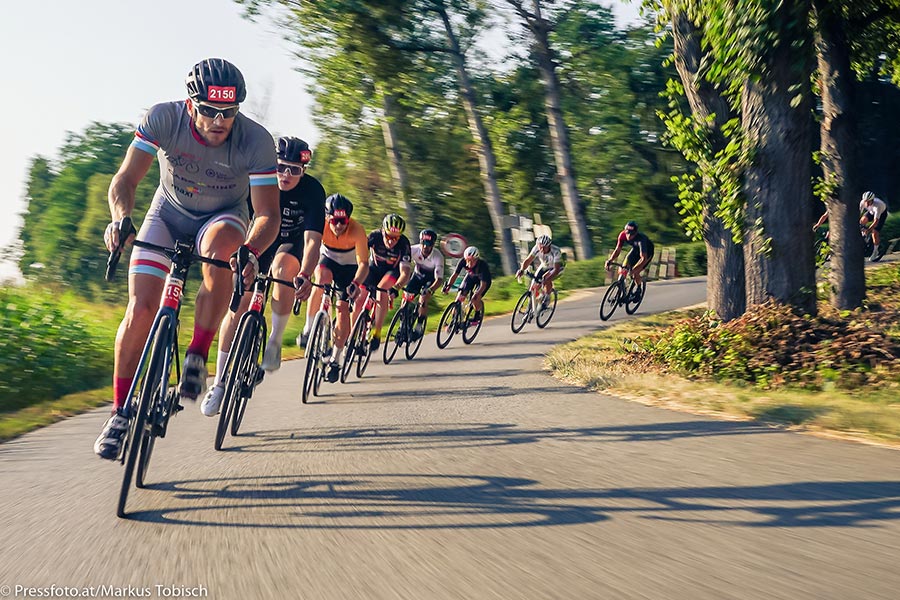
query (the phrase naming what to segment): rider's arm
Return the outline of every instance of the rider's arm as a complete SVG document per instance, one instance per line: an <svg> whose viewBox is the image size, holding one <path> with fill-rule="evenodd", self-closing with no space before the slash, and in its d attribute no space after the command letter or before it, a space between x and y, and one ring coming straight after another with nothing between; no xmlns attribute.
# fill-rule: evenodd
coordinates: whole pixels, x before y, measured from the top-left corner
<svg viewBox="0 0 900 600"><path fill-rule="evenodd" d="M112 220L117 221L131 215L134 208L136 189L151 167L155 156L132 145L128 149L124 160L111 182L108 193L108 200Z"/></svg>
<svg viewBox="0 0 900 600"><path fill-rule="evenodd" d="M533 254L529 254L523 262L519 270L520 273L524 273L524 272L532 263L534 259L534 255Z"/></svg>
<svg viewBox="0 0 900 600"><path fill-rule="evenodd" d="M617 238L617 242L616 246L614 250L608 259L607 263L614 261L619 256L622 246L622 240Z"/></svg>
<svg viewBox="0 0 900 600"><path fill-rule="evenodd" d="M828 219L828 212L826 211L818 220L813 227L813 231L817 229L825 223Z"/></svg>
<svg viewBox="0 0 900 600"><path fill-rule="evenodd" d="M410 279L412 271L411 264L408 262L400 262L400 275L395 285L397 287L402 289Z"/></svg>
<svg viewBox="0 0 900 600"><path fill-rule="evenodd" d="M307 229L304 233L304 247L303 260L300 269L300 273L305 275L307 279L311 276L319 260L322 238L322 233Z"/></svg>
<svg viewBox="0 0 900 600"><path fill-rule="evenodd" d="M250 185L250 199L254 214L254 220L244 243L258 254L270 246L277 238L281 224L279 193L277 185Z"/></svg>

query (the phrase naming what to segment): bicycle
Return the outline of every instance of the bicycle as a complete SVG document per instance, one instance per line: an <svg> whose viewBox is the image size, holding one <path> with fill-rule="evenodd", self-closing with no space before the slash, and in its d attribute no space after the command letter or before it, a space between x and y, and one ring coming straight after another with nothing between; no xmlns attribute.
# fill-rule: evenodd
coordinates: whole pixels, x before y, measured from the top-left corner
<svg viewBox="0 0 900 600"><path fill-rule="evenodd" d="M324 290L319 310L315 316L310 331L309 341L305 349L306 364L301 396L302 403L307 404L310 393L318 397L328 364L333 351L335 334L334 328L337 321L336 304L342 292L341 289L331 284L319 284L310 282L315 286ZM299 310L299 304L295 304L294 311L296 315Z"/></svg>
<svg viewBox="0 0 900 600"><path fill-rule="evenodd" d="M156 438L165 438L170 417L183 409L177 385L181 378L178 342L179 316L188 269L196 261L231 270L229 262L201 256L193 252L193 241L176 241L173 248L136 240L133 245L161 252L171 260L170 271L166 278L160 304L141 354L132 384L122 411L128 425L117 460L125 466L117 507L117 516L124 519L127 500L133 476L136 488L143 488ZM120 222L120 245L111 253L107 262L106 281L112 281L125 240L136 232L129 217ZM243 292L243 280L237 275L231 305L235 306ZM175 370L175 385L170 385L173 365Z"/></svg>
<svg viewBox="0 0 900 600"><path fill-rule="evenodd" d="M545 328L554 314L558 299L558 293L554 286L548 297L543 288L542 278L538 278L535 273L529 270L523 273L533 280L528 289L522 294L517 303L511 318L511 328L513 333L519 333L526 324L534 319L538 328Z"/></svg>
<svg viewBox="0 0 900 600"><path fill-rule="evenodd" d="M401 305L392 318L384 344L383 355L384 364L390 364L400 346L404 345L404 352L407 360L412 360L417 353L422 343L427 316L422 318L421 333L417 330L420 309L422 305L423 298L420 294L417 302L416 295L404 290L402 294L402 300Z"/></svg>
<svg viewBox="0 0 900 600"><path fill-rule="evenodd" d="M631 269L625 265L618 263L609 263L619 269L618 278L610 284L602 300L599 310L601 320L605 321L610 318L618 306L624 305L627 314L631 315L635 313L642 302L646 291L646 279L643 280L639 291L631 273ZM631 280L626 292L626 276L630 276Z"/></svg>
<svg viewBox="0 0 900 600"><path fill-rule="evenodd" d="M464 343L471 344L479 332L482 324L481 320L473 327L472 322L477 311L472 301L475 292L474 288L467 292L462 299L456 299L447 306L440 320L436 338L437 346L444 350L457 332L461 333Z"/></svg>
<svg viewBox="0 0 900 600"><path fill-rule="evenodd" d="M220 450L229 427L232 436L237 436L243 419L247 404L257 385L263 380L264 372L259 365L266 348L267 338L267 328L264 311L270 288L270 284L274 282L295 289L293 283L267 275L263 276L258 274L255 281L249 308L241 318L228 359L223 377L225 386L213 448ZM240 264L248 259L248 250L242 246L237 257ZM232 311L236 310L237 306L232 306Z"/></svg>
<svg viewBox="0 0 900 600"><path fill-rule="evenodd" d="M372 336L372 325L374 321L377 304L375 296L377 292L389 293L389 291L376 286L363 286L368 292L362 312L357 318L346 346L341 371L340 381L344 384L356 359L356 372L358 379L363 376L371 357L370 345ZM393 305L393 297L389 302L389 310Z"/></svg>

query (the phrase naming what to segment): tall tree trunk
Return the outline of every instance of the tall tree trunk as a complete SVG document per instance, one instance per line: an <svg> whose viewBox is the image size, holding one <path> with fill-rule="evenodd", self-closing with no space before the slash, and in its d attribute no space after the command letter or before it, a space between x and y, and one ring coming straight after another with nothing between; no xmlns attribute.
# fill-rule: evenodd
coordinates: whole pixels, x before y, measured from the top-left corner
<svg viewBox="0 0 900 600"><path fill-rule="evenodd" d="M393 95L381 89L383 108L383 116L381 120L381 124L390 170L401 208L404 213L407 224L407 233L410 239L415 239L418 233L416 212L409 196L409 190L408 179L399 147L399 143L394 120L397 110Z"/></svg>
<svg viewBox="0 0 900 600"><path fill-rule="evenodd" d="M722 319L727 321L742 315L746 308L744 261L743 248L733 241L733 233L727 230L721 218L715 215L716 204L713 182L704 177L703 185L709 199L704 210L704 239L707 250L707 305ZM733 116L728 104L715 87L698 76L702 55L699 31L683 11L675 11L672 17L675 63L695 121L708 123L713 154L725 147L725 140L720 127ZM714 115L714 121L709 123L709 115Z"/></svg>
<svg viewBox="0 0 900 600"><path fill-rule="evenodd" d="M747 199L745 248L745 267L748 305L760 304L771 298L790 304L810 314L816 313L815 278L812 232L811 189L812 160L810 150L812 142L811 93L808 80L812 59L812 39L807 26L810 7L809 0L792 0L780 5L770 23L779 23L778 43L770 50L764 74L757 79L751 78L745 83L742 93L742 127L748 141L755 152L753 163L746 171L744 189Z"/></svg>
<svg viewBox="0 0 900 600"><path fill-rule="evenodd" d="M496 161L491 140L476 105L476 96L469 77L464 57L443 2L440 1L438 10L444 25L450 46L450 53L457 71L461 98L467 117L469 128L476 144L482 182L485 193L485 202L494 228L496 248L500 255L504 274L509 275L515 272L518 266L516 251L513 243L510 229L504 226L505 211L497 181L496 170Z"/></svg>
<svg viewBox="0 0 900 600"><path fill-rule="evenodd" d="M831 191L826 198L830 227L829 242L832 252L830 279L831 287L831 304L838 309L852 309L860 306L865 296L865 283L863 245L859 234L857 202L859 187L857 122L854 113L854 83L851 69L849 44L843 29L841 16L833 3L815 0L815 7L818 26L817 39L817 53L819 73L819 84L823 107L823 118L820 126L822 167L827 190Z"/></svg>
<svg viewBox="0 0 900 600"><path fill-rule="evenodd" d="M560 88L553 54L549 41L549 25L541 15L540 0L533 0L534 14L526 22L535 39L534 52L545 88L545 106L562 198L567 214L576 255L579 260L591 259L594 255L591 238L586 225L583 207L576 186L567 127L563 118L560 97Z"/></svg>

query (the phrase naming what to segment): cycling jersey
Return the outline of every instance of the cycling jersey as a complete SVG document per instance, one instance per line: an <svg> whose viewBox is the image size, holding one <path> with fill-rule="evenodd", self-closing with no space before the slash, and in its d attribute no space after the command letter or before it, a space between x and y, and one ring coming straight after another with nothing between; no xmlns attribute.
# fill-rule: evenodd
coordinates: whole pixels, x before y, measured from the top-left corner
<svg viewBox="0 0 900 600"><path fill-rule="evenodd" d="M369 263L371 267L386 267L392 270L397 270L401 264L409 264L411 260L411 248L409 240L405 235L401 235L400 238L392 248L388 248L384 241L382 231L376 230L369 234L367 242L368 246L371 250Z"/></svg>
<svg viewBox="0 0 900 600"><path fill-rule="evenodd" d="M464 268L466 271L466 280L484 282L490 285L492 281L490 270L488 264L480 257L470 269L465 260L460 260L456 267L453 278L457 277Z"/></svg>
<svg viewBox="0 0 900 600"><path fill-rule="evenodd" d="M267 273L277 253L286 253L292 255L302 264L305 250L305 231L323 233L325 217L324 201L326 192L319 182L312 176L304 175L292 190L280 191L280 204L281 222L279 236L259 258L260 273Z"/></svg>
<svg viewBox="0 0 900 600"><path fill-rule="evenodd" d="M539 268L547 271L551 270L557 266L564 266L561 249L555 245L551 245L549 250L546 254L540 250L540 246L536 244L528 255L533 257Z"/></svg>
<svg viewBox="0 0 900 600"><path fill-rule="evenodd" d="M189 217L212 214L238 207L248 198L250 186L277 185L275 150L272 137L266 129L241 113L236 116L231 133L225 143L217 147L208 146L196 131L184 100L157 104L150 108L139 125L132 145L142 151L157 155L160 165L160 184L153 199L162 198L174 205L178 211Z"/></svg>
<svg viewBox="0 0 900 600"><path fill-rule="evenodd" d="M444 258L441 252L434 247L429 256L424 256L423 249L421 244L412 245L411 252L411 256L412 260L415 264L414 274L422 276L433 281L444 277Z"/></svg>
<svg viewBox="0 0 900 600"><path fill-rule="evenodd" d="M886 203L880 199L876 197L870 207L866 207L864 202L860 202L860 212L868 215L874 224L875 231L881 231L888 215L888 211Z"/></svg>
<svg viewBox="0 0 900 600"><path fill-rule="evenodd" d="M333 231L331 226L327 225L324 229L321 250L321 257L320 264L325 264L325 258L339 265L355 265L364 264L368 259L368 248L367 239L364 228L354 219L350 218L347 226L342 235L338 237Z"/></svg>
<svg viewBox="0 0 900 600"><path fill-rule="evenodd" d="M623 230L619 235L617 240L618 244L631 246L632 252L636 250L638 255L643 254L649 257L653 255L655 249L654 245L645 234L640 232L636 233L633 239L629 240L625 232Z"/></svg>

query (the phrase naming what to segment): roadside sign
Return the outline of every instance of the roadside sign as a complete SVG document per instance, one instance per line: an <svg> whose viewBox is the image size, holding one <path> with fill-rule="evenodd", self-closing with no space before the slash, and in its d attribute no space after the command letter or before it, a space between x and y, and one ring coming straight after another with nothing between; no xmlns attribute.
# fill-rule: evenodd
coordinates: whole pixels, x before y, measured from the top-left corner
<svg viewBox="0 0 900 600"><path fill-rule="evenodd" d="M467 244L466 240L462 235L455 233L449 233L442 236L441 247L442 252L446 257L458 259L462 257Z"/></svg>

